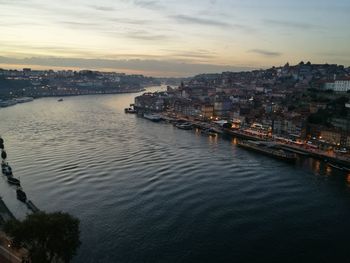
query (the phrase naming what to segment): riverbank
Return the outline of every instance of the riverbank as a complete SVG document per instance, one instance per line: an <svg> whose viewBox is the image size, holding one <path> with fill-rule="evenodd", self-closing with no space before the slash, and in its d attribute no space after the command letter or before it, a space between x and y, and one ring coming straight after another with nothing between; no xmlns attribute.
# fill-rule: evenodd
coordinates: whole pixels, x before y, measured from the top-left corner
<svg viewBox="0 0 350 263"><path fill-rule="evenodd" d="M56 98L65 97L75 96L94 95L105 95L120 94L137 93L141 92L146 91L146 88L140 88L142 89L133 90L129 90L117 92L105 92L97 93L69 94L65 94L45 95L33 97L30 97L16 98L4 100L0 100L0 108L5 108L13 106L24 103L30 102L36 99L50 97L58 97Z"/></svg>
<svg viewBox="0 0 350 263"><path fill-rule="evenodd" d="M166 121L171 123L184 122L190 123L194 127L203 130L210 129L219 134L224 134L231 137L246 140L261 141L268 142L276 147L289 152L297 154L299 156L308 157L312 157L327 163L331 165L340 165L339 170L350 171L350 154L337 154L333 152L321 151L323 150L308 147L307 143L298 145L292 143L282 142L278 140L273 139L273 137L266 134L262 134L258 132L252 133L252 130L226 128L214 121L200 121L184 116L177 115L172 113L161 113L160 115L162 119Z"/></svg>
<svg viewBox="0 0 350 263"><path fill-rule="evenodd" d="M0 262L6 263L9 262L22 262L22 258L25 258L28 252L24 249L17 249L12 247L11 245L11 241L10 239L4 232L0 231ZM6 205L4 201L0 197L0 228L1 228L5 221L17 219L15 217Z"/></svg>
<svg viewBox="0 0 350 263"><path fill-rule="evenodd" d="M6 205L2 198L0 198L0 223L8 220L15 219L15 217Z"/></svg>

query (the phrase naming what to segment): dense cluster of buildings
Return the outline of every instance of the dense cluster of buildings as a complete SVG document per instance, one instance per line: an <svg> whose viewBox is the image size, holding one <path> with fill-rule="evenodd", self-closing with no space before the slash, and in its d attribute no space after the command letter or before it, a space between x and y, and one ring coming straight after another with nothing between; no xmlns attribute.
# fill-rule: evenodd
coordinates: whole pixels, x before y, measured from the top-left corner
<svg viewBox="0 0 350 263"><path fill-rule="evenodd" d="M29 67L22 70L8 70L0 69L0 98L5 99L19 97L65 96L70 95L98 94L107 93L133 92L143 90L144 86L155 85L159 85L159 81L153 78L140 75L127 75L123 73L106 72L102 72L86 70L79 71L67 70L56 71L50 70L31 70Z"/></svg>
<svg viewBox="0 0 350 263"><path fill-rule="evenodd" d="M346 147L350 149L350 108L349 104L350 92L350 69L343 66L324 64L301 63L292 67L288 63L282 67L275 67L265 70L257 70L249 72L224 72L220 74L204 74L196 76L177 88L168 87L168 91L153 94L147 93L135 99L135 107L145 111L169 111L179 115L203 121L218 120L226 120L232 124L232 128L264 133L272 137L283 138L287 140L309 142L324 148L342 149Z"/></svg>

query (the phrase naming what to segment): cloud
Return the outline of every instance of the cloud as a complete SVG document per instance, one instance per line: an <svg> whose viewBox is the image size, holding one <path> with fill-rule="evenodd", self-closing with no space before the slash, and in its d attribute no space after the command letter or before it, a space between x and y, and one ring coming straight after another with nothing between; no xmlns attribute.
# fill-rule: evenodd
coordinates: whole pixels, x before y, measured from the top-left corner
<svg viewBox="0 0 350 263"><path fill-rule="evenodd" d="M216 53L206 50L188 51L175 50L167 49L163 49L168 55L169 53L169 57L172 57L184 59L212 59L216 57Z"/></svg>
<svg viewBox="0 0 350 263"><path fill-rule="evenodd" d="M151 20L141 19L125 18L113 18L109 20L112 22L114 22L122 24L139 25L151 24L152 22Z"/></svg>
<svg viewBox="0 0 350 263"><path fill-rule="evenodd" d="M229 27L230 25L231 24L222 21L204 18L194 17L186 15L174 15L176 16L171 16L172 18L181 23L193 24L209 26L225 27Z"/></svg>
<svg viewBox="0 0 350 263"><path fill-rule="evenodd" d="M297 29L318 29L321 27L313 24L302 22L290 21L284 20L280 20L266 19L262 21L264 22L264 23L271 26L282 27L292 28Z"/></svg>
<svg viewBox="0 0 350 263"><path fill-rule="evenodd" d="M98 25L97 23L87 22L70 21L60 21L59 23L70 26L75 27L89 27Z"/></svg>
<svg viewBox="0 0 350 263"><path fill-rule="evenodd" d="M148 75L151 71L153 76L192 76L201 73L216 73L226 71L244 71L251 70L254 68L244 67L238 67L223 65L182 62L173 60L137 59L128 59L130 60L117 59L113 60L109 59L93 59L71 58L47 57L35 57L20 59L5 57L0 57L0 64L15 65L25 65L33 67L37 66L44 67L48 69L51 67L62 68L74 68L87 69L106 70L120 72L136 72Z"/></svg>
<svg viewBox="0 0 350 263"><path fill-rule="evenodd" d="M165 40L169 38L170 37L164 34L157 34L150 32L152 31L140 30L133 30L129 29L123 32L115 31L105 31L104 33L110 36L114 37L121 37L121 36L126 38L138 40L153 41Z"/></svg>
<svg viewBox="0 0 350 263"><path fill-rule="evenodd" d="M136 30L138 31L133 31L125 33L124 32L124 36L125 36L132 39L144 40L151 41L160 40L164 40L168 38L168 36L160 34L154 34L147 31L141 30Z"/></svg>
<svg viewBox="0 0 350 263"><path fill-rule="evenodd" d="M114 11L115 9L114 7L110 6L101 6L93 5L89 5L90 8L100 11Z"/></svg>
<svg viewBox="0 0 350 263"><path fill-rule="evenodd" d="M150 9L161 9L162 7L162 5L158 2L160 1L150 0L135 0L133 1L134 5L135 5L139 7Z"/></svg>
<svg viewBox="0 0 350 263"><path fill-rule="evenodd" d="M277 57L282 55L282 53L274 51L265 50L261 49L250 49L252 50L248 50L247 52L252 53L254 53L265 56L266 57Z"/></svg>

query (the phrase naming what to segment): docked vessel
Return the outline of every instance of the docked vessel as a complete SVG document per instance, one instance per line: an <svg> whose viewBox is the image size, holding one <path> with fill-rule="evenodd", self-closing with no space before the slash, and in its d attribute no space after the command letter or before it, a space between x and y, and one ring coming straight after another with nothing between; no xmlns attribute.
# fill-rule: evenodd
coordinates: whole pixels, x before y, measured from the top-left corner
<svg viewBox="0 0 350 263"><path fill-rule="evenodd" d="M345 167L337 165L337 164L332 163L328 162L327 164L331 167L338 170L342 171L346 171L346 172L350 171L350 168Z"/></svg>
<svg viewBox="0 0 350 263"><path fill-rule="evenodd" d="M7 177L8 184L9 183L15 185L20 186L20 180L11 176L12 177Z"/></svg>
<svg viewBox="0 0 350 263"><path fill-rule="evenodd" d="M21 187L18 187L16 190L17 199L23 202L26 202L27 198L26 194L22 189Z"/></svg>
<svg viewBox="0 0 350 263"><path fill-rule="evenodd" d="M17 98L14 100L18 103L23 103L30 102L34 100L34 98L30 97L19 97L21 98Z"/></svg>
<svg viewBox="0 0 350 263"><path fill-rule="evenodd" d="M190 123L186 122L184 123L179 123L175 125L177 128L185 130L191 130L193 127L194 126Z"/></svg>
<svg viewBox="0 0 350 263"><path fill-rule="evenodd" d="M0 100L0 107L7 107L17 104L17 101L13 100L4 100L6 101Z"/></svg>
<svg viewBox="0 0 350 263"><path fill-rule="evenodd" d="M26 204L28 208L29 209L35 213L40 212L40 211L34 204L31 200L28 200L26 203Z"/></svg>
<svg viewBox="0 0 350 263"><path fill-rule="evenodd" d="M212 136L216 136L217 134L215 131L210 128L209 129L205 129L201 130L201 133L207 135Z"/></svg>
<svg viewBox="0 0 350 263"><path fill-rule="evenodd" d="M295 153L289 153L281 149L277 149L272 146L269 146L263 142L259 141L253 141L245 140L247 141L242 140L244 141L238 141L237 144L238 146L251 150L268 155L277 159L293 162L296 161L297 157Z"/></svg>
<svg viewBox="0 0 350 263"><path fill-rule="evenodd" d="M7 154L5 150L2 150L1 153L1 157L4 161L7 157Z"/></svg>
<svg viewBox="0 0 350 263"><path fill-rule="evenodd" d="M152 113L145 113L144 112L143 117L146 119L150 120L154 122L158 122L162 120L160 119L162 119L160 115Z"/></svg>
<svg viewBox="0 0 350 263"><path fill-rule="evenodd" d="M2 165L2 173L6 176L12 176L12 169L9 165L5 164L7 165Z"/></svg>
<svg viewBox="0 0 350 263"><path fill-rule="evenodd" d="M134 109L132 108L125 108L124 111L126 113L134 114L138 112Z"/></svg>

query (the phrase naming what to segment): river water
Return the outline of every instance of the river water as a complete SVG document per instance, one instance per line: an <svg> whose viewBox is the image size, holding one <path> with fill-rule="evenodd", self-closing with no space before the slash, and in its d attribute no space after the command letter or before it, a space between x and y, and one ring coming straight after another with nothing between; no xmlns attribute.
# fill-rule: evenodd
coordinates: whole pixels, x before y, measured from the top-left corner
<svg viewBox="0 0 350 263"><path fill-rule="evenodd" d="M66 211L80 218L82 244L73 262L270 262L349 262L348 245L350 241L350 175L336 171L315 160L304 159L293 165L238 148L232 139L205 136L195 131L184 131L164 123L154 123L123 111L137 94L119 94L72 97L66 97L63 102L57 102L57 98L45 98L21 105L0 109L0 133L4 139L9 161L13 168L15 176L19 176L28 197L41 209L47 211ZM27 212L23 204L16 200L14 188L9 186L4 178L0 179L0 193L12 212L19 218L23 218Z"/></svg>

